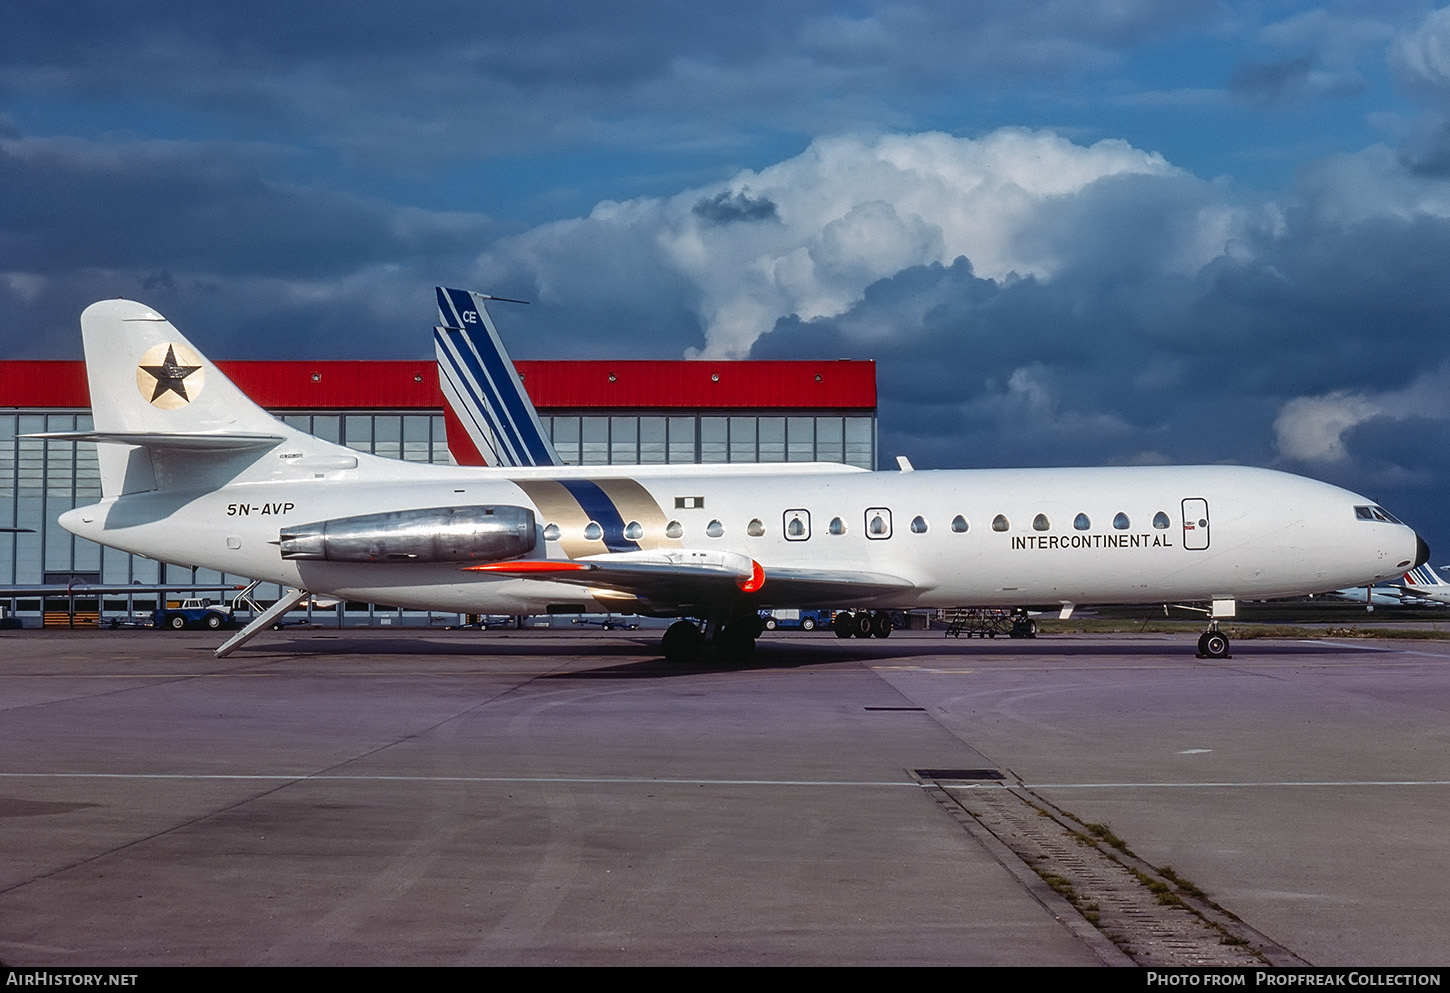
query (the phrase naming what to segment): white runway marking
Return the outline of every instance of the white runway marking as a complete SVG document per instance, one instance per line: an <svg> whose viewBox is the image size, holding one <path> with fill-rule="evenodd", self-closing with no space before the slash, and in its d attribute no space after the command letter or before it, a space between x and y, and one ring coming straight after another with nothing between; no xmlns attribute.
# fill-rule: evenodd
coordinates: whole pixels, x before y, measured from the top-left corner
<svg viewBox="0 0 1450 993"><path fill-rule="evenodd" d="M531 776L418 776L396 775L297 774L79 773L0 772L0 779L58 779L304 782L515 783L608 785L706 785L816 787L916 787L921 785L911 780L867 781L829 781L819 780ZM944 783L944 788L952 790L1006 788L1018 785L1031 789L1232 789L1295 788L1449 787L1450 780L1287 781L1126 782L1027 782L987 781L972 783Z"/></svg>
<svg viewBox="0 0 1450 993"><path fill-rule="evenodd" d="M654 785L723 785L813 787L917 787L917 783L909 780L889 781L845 781L614 777L573 777L433 776L309 774L211 774L45 773L0 772L0 779L71 779L300 782L333 782L503 783L574 784L599 785L631 784Z"/></svg>

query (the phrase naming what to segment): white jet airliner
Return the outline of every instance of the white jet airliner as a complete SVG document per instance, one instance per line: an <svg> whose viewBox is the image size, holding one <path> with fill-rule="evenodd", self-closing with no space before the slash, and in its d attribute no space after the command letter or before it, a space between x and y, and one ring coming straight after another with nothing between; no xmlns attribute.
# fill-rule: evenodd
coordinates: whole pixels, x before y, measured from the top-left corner
<svg viewBox="0 0 1450 993"><path fill-rule="evenodd" d="M311 593L420 609L499 614L629 612L682 619L668 629L661 647L671 660L695 659L707 641L702 619L725 659L747 658L761 629L758 608L852 607L838 616L838 634L889 633L889 609L1037 604L1211 602L1200 654L1224 658L1230 646L1216 623L1240 600L1307 594L1399 576L1428 559L1428 549L1413 531L1364 498L1318 481L1268 470L1222 466L920 471L872 472L835 464L477 468L407 463L371 456L304 434L257 407L159 313L137 302L110 299L88 307L81 318L95 430L43 435L98 443L102 500L64 513L59 522L77 536L150 557L283 584L287 594L217 651L225 655Z"/></svg>

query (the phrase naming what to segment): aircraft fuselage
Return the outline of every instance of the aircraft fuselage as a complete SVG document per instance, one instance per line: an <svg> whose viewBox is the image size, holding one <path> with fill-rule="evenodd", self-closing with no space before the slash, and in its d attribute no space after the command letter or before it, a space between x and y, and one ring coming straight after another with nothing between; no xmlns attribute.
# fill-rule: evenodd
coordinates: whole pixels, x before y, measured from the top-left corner
<svg viewBox="0 0 1450 993"><path fill-rule="evenodd" d="M1318 481L1268 470L1221 466L863 472L840 467L696 466L499 470L387 463L387 480L353 469L290 472L283 452L266 478L192 492L184 490L131 494L67 513L61 523L79 535L130 551L358 600L437 610L507 613L541 612L551 604L583 604L589 609L628 609L614 593L597 599L583 587L544 580L465 572L457 561L348 563L283 559L278 536L288 526L419 508L495 505L530 509L538 532L530 558L588 561L592 556L677 549L738 553L771 570L809 568L899 577L907 588L870 598L873 607L1003 606L1057 602L1117 603L1264 598L1318 592L1400 575L1416 556L1416 535L1405 525L1355 517L1365 498ZM832 594L829 602L780 601L768 578L749 600L760 607L842 606L851 597Z"/></svg>

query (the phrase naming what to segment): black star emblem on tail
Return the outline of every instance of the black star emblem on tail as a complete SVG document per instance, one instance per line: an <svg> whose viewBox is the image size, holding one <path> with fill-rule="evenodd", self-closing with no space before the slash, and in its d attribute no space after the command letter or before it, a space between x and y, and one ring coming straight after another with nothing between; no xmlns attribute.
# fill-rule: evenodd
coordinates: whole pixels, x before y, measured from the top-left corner
<svg viewBox="0 0 1450 993"><path fill-rule="evenodd" d="M168 345L165 359L161 365L150 366L144 365L139 367L157 380L151 400L152 404L168 392L174 393L185 402L191 401L185 389L185 379L202 367L179 365L175 358L173 346Z"/></svg>

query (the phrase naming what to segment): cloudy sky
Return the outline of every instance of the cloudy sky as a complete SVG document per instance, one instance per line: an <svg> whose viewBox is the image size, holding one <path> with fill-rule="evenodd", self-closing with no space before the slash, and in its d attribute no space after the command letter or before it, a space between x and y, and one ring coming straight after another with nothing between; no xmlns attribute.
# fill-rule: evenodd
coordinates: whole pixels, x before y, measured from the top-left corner
<svg viewBox="0 0 1450 993"><path fill-rule="evenodd" d="M496 315L517 357L860 357L879 361L882 457L907 454L919 467L1228 462L1275 466L1344 484L1384 502L1450 554L1450 17L1437 3L1186 0L1001 0L553 4L360 0L343 8L275 1L182 5L141 0L9 0L0 32L0 358L78 357L77 313L92 300L121 294L155 305L216 357L428 356L433 284L441 281L534 302Z"/></svg>

